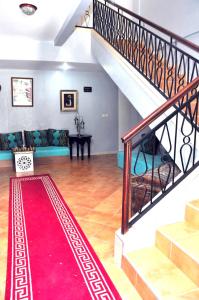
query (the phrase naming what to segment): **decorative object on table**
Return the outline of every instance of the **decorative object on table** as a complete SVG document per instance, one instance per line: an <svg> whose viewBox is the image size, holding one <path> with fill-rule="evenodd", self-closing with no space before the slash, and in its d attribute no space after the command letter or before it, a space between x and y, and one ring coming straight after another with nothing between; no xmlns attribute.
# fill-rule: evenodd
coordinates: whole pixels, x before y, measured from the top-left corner
<svg viewBox="0 0 199 300"><path fill-rule="evenodd" d="M77 102L78 92L75 90L61 90L60 93L60 107L61 111L68 111L68 112L72 111L76 111L77 109Z"/></svg>
<svg viewBox="0 0 199 300"><path fill-rule="evenodd" d="M99 259L66 203L55 184L49 175L38 175L36 176L26 176L15 178L11 178L10 182L9 213L8 257L8 262L5 299L14 299L13 295L20 295L20 299L33 299L32 295L34 295L34 299L72 299L85 300L98 299L121 300L121 298L107 273Z"/></svg>
<svg viewBox="0 0 199 300"><path fill-rule="evenodd" d="M11 79L12 97L12 106L15 107L33 107L33 78L26 78L12 77Z"/></svg>
<svg viewBox="0 0 199 300"><path fill-rule="evenodd" d="M84 129L85 122L84 121L82 116L81 116L77 113L75 116L74 120L77 132L77 133L80 137L81 133L81 130Z"/></svg>

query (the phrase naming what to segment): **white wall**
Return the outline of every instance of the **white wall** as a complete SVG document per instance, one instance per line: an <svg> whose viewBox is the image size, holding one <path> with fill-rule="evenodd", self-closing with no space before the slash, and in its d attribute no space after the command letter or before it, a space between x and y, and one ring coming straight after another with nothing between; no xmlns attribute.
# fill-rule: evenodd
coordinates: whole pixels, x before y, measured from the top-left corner
<svg viewBox="0 0 199 300"><path fill-rule="evenodd" d="M185 36L191 33L198 31L199 25L199 0L166 0L168 1L162 0L117 0L114 2L124 7L134 11L136 13L174 32L182 36Z"/></svg>
<svg viewBox="0 0 199 300"><path fill-rule="evenodd" d="M62 62L89 63L96 63L91 53L91 34L90 30L86 29L77 28L62 47L54 46L54 42L42 42L35 40L14 36L12 38L5 36L1 36L0 60L6 60L11 61L15 60L18 61L18 65L20 68L20 61L26 60L31 62L37 61L38 63L42 61L52 63L50 62L64 63Z"/></svg>
<svg viewBox="0 0 199 300"><path fill-rule="evenodd" d="M140 10L140 0L117 0L114 2L130 10L131 11L135 12L135 13L139 14Z"/></svg>
<svg viewBox="0 0 199 300"><path fill-rule="evenodd" d="M71 133L76 133L74 122L74 112L60 112L60 89L71 89L78 90L79 96L78 104L79 112L83 116L85 123L85 133L89 133L93 135L91 153L103 153L116 152L118 148L118 89L108 76L103 72L87 72L65 71L9 70L0 70L0 83L2 87L0 94L0 109L1 113L0 124L0 132L10 132L20 130L25 130L55 128L60 129L62 128L69 129ZM34 83L34 107L12 107L11 100L11 77L33 77ZM92 86L94 92L90 93L83 93L83 86Z"/></svg>
<svg viewBox="0 0 199 300"><path fill-rule="evenodd" d="M154 22L182 36L184 36L190 33L197 31L199 27L199 0L169 0L165 1L153 0L147 1L149 0L140 0L140 14Z"/></svg>
<svg viewBox="0 0 199 300"><path fill-rule="evenodd" d="M112 2L115 2L117 4L130 10L133 10L133 0L121 0L123 1L119 0L116 0Z"/></svg>
<svg viewBox="0 0 199 300"><path fill-rule="evenodd" d="M119 90L118 93L118 121L119 119L118 126L118 140L119 150L123 150L124 148L123 144L121 140L121 137L125 134L134 126L138 124L142 119L142 118L140 115L133 106L129 100L125 97L123 93Z"/></svg>

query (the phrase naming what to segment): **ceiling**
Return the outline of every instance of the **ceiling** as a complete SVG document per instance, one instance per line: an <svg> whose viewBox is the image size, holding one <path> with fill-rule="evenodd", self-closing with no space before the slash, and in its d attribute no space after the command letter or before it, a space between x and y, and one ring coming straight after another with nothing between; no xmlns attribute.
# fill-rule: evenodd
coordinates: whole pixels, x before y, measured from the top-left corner
<svg viewBox="0 0 199 300"><path fill-rule="evenodd" d="M79 20L91 3L91 0L32 0L28 1L18 0L0 0L0 37L1 41L0 54L0 69L36 69L73 70L77 69L91 71L94 69L100 69L98 64L90 58L90 54L88 54L89 58L86 58L82 48L82 59L71 58L71 52L74 54L78 45L82 40L77 34L75 42L69 38ZM30 16L25 15L18 6L23 3L30 3L38 7L34 15ZM64 51L65 55L59 53L58 46L65 46L65 41L69 41ZM84 46L86 53L89 42ZM67 62L67 68L62 64Z"/></svg>
<svg viewBox="0 0 199 300"><path fill-rule="evenodd" d="M77 5L75 4L81 1L75 0L70 1L66 0L55 0L57 1L49 0L33 0L28 3L35 4L38 8L34 15L30 16L23 14L19 7L20 4L27 1L20 0L9 0L3 1L0 1L0 35L9 37L16 36L26 37L41 41L50 41L54 40L67 17L72 9L72 6Z"/></svg>

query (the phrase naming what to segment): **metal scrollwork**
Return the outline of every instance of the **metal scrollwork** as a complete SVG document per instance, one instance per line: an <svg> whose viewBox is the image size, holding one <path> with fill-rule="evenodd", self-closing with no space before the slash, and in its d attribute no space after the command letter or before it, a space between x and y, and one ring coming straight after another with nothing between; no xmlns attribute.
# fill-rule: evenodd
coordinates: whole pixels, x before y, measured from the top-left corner
<svg viewBox="0 0 199 300"><path fill-rule="evenodd" d="M112 3L110 5L109 1L99 0L95 0L93 8L94 16L94 29L112 45L124 58L143 74L143 75L156 89L160 91L165 98L169 98L182 89L186 84L190 82L199 75L199 61L183 50L177 47L177 42L173 43L173 38L169 35L164 38L162 37L162 33L158 34L158 30L146 25L138 16L133 18L126 13L123 12L122 8L119 8Z"/></svg>

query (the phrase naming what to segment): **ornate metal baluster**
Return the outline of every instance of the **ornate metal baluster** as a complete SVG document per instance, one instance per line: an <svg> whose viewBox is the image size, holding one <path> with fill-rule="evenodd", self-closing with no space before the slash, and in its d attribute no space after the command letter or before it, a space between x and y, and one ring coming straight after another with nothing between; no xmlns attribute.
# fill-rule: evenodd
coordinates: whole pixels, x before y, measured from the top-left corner
<svg viewBox="0 0 199 300"><path fill-rule="evenodd" d="M198 94L196 94L190 98L192 99L186 103L185 110L183 108L184 114L184 115L181 128L182 135L184 136L183 140L183 144L180 149L181 160L182 162L182 166L184 173L186 173L188 169L191 162L191 159L192 155L195 155L195 150L193 154L193 145L192 147L194 136L194 128L196 128L196 126L194 126L194 118L198 119L196 118L198 117L194 114L198 111L198 102L197 102ZM192 103L194 107L194 102L196 104L195 109L194 108L192 113ZM188 118L189 122L187 120ZM196 95L197 95L197 99L196 96Z"/></svg>
<svg viewBox="0 0 199 300"><path fill-rule="evenodd" d="M116 38L116 48L118 51L119 53L120 51L120 30L121 32L120 25L120 17L117 13L117 19L116 17L117 23L116 22L117 26L116 24L117 31Z"/></svg>
<svg viewBox="0 0 199 300"><path fill-rule="evenodd" d="M165 149L167 153L170 153L172 149L172 145L171 138L168 126L168 124L166 123L162 126L162 128L163 126L161 135L160 140L160 144L166 144L165 143L165 142L163 143L163 139L165 139L166 137L167 143L167 147L168 148L164 147L164 151ZM165 159L164 160L165 162Z"/></svg>
<svg viewBox="0 0 199 300"><path fill-rule="evenodd" d="M199 76L199 66L197 62L195 62L193 63L192 61L193 65L191 75L190 82L195 78ZM192 95L196 94L198 86L196 87L191 91Z"/></svg>
<svg viewBox="0 0 199 300"><path fill-rule="evenodd" d="M106 21L105 25L106 29L106 37L110 44L110 33L109 35L110 27L110 11L108 5L106 8Z"/></svg>
<svg viewBox="0 0 199 300"><path fill-rule="evenodd" d="M139 38L138 29L138 25L134 23L133 38L133 59L132 57L133 64L135 67L138 66L138 61L139 51L138 47L139 49Z"/></svg>
<svg viewBox="0 0 199 300"><path fill-rule="evenodd" d="M113 26L112 39L112 43L113 47L117 48L116 47L117 33L117 14L114 10L112 13L113 13Z"/></svg>
<svg viewBox="0 0 199 300"><path fill-rule="evenodd" d="M158 37L158 29L154 26L148 23L146 19L145 24L142 19L134 14L129 13L124 10L118 5L108 1L98 1L94 0L94 27L114 48L149 80L153 86L163 94L165 98L169 98L184 87L183 86L192 81L195 77L199 76L199 61L193 57L178 48L173 42L173 35L163 32L166 38L162 38L162 32L160 28L161 33ZM155 33L151 32L155 27Z"/></svg>
<svg viewBox="0 0 199 300"><path fill-rule="evenodd" d="M143 27L142 29L141 27L140 32L140 36L141 34L140 41L140 70L144 73L146 74L146 47L147 47L146 42L146 32Z"/></svg>
<svg viewBox="0 0 199 300"><path fill-rule="evenodd" d="M146 185L144 181L144 176L146 173L148 169L148 167L145 153L144 153L142 144L140 144L139 149L137 153L133 170L134 170L134 175L136 175L137 176L132 176L131 184L132 186L132 190L131 195L132 193L131 206L131 214L132 216L137 213L141 214L143 207L150 199L150 190ZM139 166L141 160L142 162L142 170L139 169ZM142 172L142 173L139 172L143 171Z"/></svg>
<svg viewBox="0 0 199 300"><path fill-rule="evenodd" d="M167 68L166 85L167 89L166 93L169 98L172 96L173 89L174 85L174 75L175 71L174 60L173 50L171 46L169 46L169 49L167 61Z"/></svg>
<svg viewBox="0 0 199 300"><path fill-rule="evenodd" d="M128 59L132 64L132 57L133 53L132 55L133 49L133 44L132 39L133 39L132 35L133 29L133 23L129 21L128 24L128 55L127 53L128 57Z"/></svg>
<svg viewBox="0 0 199 300"><path fill-rule="evenodd" d="M157 50L157 55L156 72L156 83L159 88L163 90L163 86L162 82L163 76L164 58L164 54L162 41L160 40L159 39Z"/></svg>
<svg viewBox="0 0 199 300"><path fill-rule="evenodd" d="M98 15L99 23L99 29L98 29L101 35L103 35L103 7L102 3L99 3Z"/></svg>
<svg viewBox="0 0 199 300"><path fill-rule="evenodd" d="M191 104L191 106L194 106L195 103L194 116L193 114L194 118L193 122L195 126L194 127L194 136L193 151L193 155L192 166L194 166L195 165L196 153L197 150L196 145L198 130L199 118L199 93L196 93L195 99Z"/></svg>
<svg viewBox="0 0 199 300"><path fill-rule="evenodd" d="M154 58L155 60L154 53L154 46L153 37L151 33L150 35L148 49L148 75L151 80L154 78Z"/></svg>
<svg viewBox="0 0 199 300"><path fill-rule="evenodd" d="M179 66L177 67L176 65L177 73L176 81L177 87L176 85L177 91L178 93L186 84L186 80L185 82L186 76L186 69L185 58L183 54L182 54L179 62Z"/></svg>
<svg viewBox="0 0 199 300"><path fill-rule="evenodd" d="M120 28L121 26L120 40L121 50L121 54L125 57L126 55L125 54L126 50L125 52L126 46L126 22L125 18L121 16L121 21Z"/></svg>

